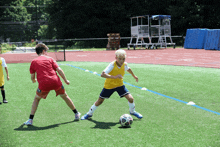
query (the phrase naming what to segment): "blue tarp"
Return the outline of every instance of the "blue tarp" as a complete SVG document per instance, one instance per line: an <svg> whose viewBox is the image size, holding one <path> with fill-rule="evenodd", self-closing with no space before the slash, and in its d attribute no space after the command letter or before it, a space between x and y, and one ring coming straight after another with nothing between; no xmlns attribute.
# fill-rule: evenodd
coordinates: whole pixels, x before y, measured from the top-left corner
<svg viewBox="0 0 220 147"><path fill-rule="evenodd" d="M220 29L211 29L213 30L209 30L206 37L204 49L207 50L220 50Z"/></svg>
<svg viewBox="0 0 220 147"><path fill-rule="evenodd" d="M184 48L197 49L214 50L220 50L220 29L187 29L186 36L184 44Z"/></svg>
<svg viewBox="0 0 220 147"><path fill-rule="evenodd" d="M208 29L187 29L186 36L184 44L184 48L197 49L204 49L205 42L207 34L207 32L210 30Z"/></svg>

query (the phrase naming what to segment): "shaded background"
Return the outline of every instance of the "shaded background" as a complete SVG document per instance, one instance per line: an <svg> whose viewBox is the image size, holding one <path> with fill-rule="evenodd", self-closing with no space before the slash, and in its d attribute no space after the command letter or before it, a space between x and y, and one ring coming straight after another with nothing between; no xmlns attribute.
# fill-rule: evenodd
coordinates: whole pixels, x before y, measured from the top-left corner
<svg viewBox="0 0 220 147"><path fill-rule="evenodd" d="M0 36L1 42L6 42L31 41L31 39L38 40L47 39L94 38L101 38L106 37L107 33L113 32L118 32L123 37L130 37L130 17L142 15L159 15L157 14L166 15L171 15L172 35L181 35L185 36L187 28L204 28L215 29L219 28L219 18L220 16L219 1L215 0L210 1L204 0L156 0L152 1L142 0L131 0L127 1L123 0L91 0L93 1L85 0L28 0L9 0L0 2Z"/></svg>

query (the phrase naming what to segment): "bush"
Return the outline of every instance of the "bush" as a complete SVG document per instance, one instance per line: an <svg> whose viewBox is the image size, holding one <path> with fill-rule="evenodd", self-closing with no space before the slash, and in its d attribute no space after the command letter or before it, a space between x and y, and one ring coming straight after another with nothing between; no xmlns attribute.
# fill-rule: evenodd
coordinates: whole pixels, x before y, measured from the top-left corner
<svg viewBox="0 0 220 147"><path fill-rule="evenodd" d="M22 46L27 47L35 47L36 46L36 42L31 42L33 43L26 43Z"/></svg>
<svg viewBox="0 0 220 147"><path fill-rule="evenodd" d="M16 49L17 45L13 44L3 43L0 45L1 51L1 53L4 53L8 51L12 51Z"/></svg>

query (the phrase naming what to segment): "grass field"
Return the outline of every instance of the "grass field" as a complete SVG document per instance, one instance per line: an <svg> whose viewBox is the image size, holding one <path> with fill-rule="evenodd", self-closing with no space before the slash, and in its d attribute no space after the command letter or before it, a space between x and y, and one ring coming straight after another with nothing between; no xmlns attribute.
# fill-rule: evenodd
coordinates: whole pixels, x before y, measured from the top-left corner
<svg viewBox="0 0 220 147"><path fill-rule="evenodd" d="M187 105L178 101L156 94L150 91L144 91L134 86L149 88L149 90L187 102L192 101L197 105L202 107L220 113L219 85L220 81L220 73L219 69L209 68L157 65L135 64L128 64L139 78L138 84L127 72L123 80L131 85L124 84L134 97L137 111L143 115L143 119L139 120L135 118L131 128L121 128L118 122L121 115L129 112L128 102L125 98L120 99L116 92L110 99L106 100L95 112L91 120L87 120L74 122L74 114L60 97L55 97L55 92L51 91L46 100L41 100L37 111L35 115L33 126L23 126L22 124L28 119L37 86L31 82L29 71L30 63L23 63L21 64L8 64L10 77L10 81L6 81L5 87L6 91L6 97L9 103L0 105L0 147L9 146L37 147L46 146L73 146L77 147L98 146L107 146L164 147L216 147L220 146L220 122L219 115L196 107ZM64 85L67 92L82 115L86 113L94 102L96 101L103 87L105 79L99 76L83 70L86 69L100 74L109 63L89 62L58 62L65 73L67 78L72 83L69 85ZM81 69L72 67L70 65L82 68Z"/></svg>

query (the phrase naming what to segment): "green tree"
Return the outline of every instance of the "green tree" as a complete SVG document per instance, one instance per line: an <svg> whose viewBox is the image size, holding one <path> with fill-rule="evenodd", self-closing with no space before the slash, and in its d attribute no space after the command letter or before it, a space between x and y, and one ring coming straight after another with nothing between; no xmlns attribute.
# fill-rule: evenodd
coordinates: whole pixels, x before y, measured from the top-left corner
<svg viewBox="0 0 220 147"><path fill-rule="evenodd" d="M186 30L190 28L201 28L218 29L220 26L219 17L220 19L219 1L215 0L210 1L202 0L170 0L170 5L168 11L172 16L172 26L173 34L178 35L182 34L186 36Z"/></svg>
<svg viewBox="0 0 220 147"><path fill-rule="evenodd" d="M9 38L12 40L10 41L16 41L18 37L19 38L24 38L24 31L26 27L25 26L27 21L30 21L31 15L29 14L27 14L27 12L26 8L22 7L23 3L21 0L17 1L9 1L9 3L4 3L5 7L2 8L1 11L2 14L0 18L1 26L0 32L3 34L4 39Z"/></svg>
<svg viewBox="0 0 220 147"><path fill-rule="evenodd" d="M217 0L212 0L212 2L205 0L156 0L152 1L146 0L130 0L126 1L120 0L91 0L93 1L85 0L8 0L7 2L3 1L0 2L0 6L11 6L9 7L0 7L0 33L3 34L4 38L10 38L15 41L35 39L48 39L55 38L59 39L74 38L101 38L106 37L107 33L119 33L123 36L130 36L130 17L142 15L156 15L160 14L165 15L171 15L172 35L185 35L187 28L206 28L215 29L220 27L220 22L218 21L220 17L220 10ZM7 25L7 22L14 22L14 24Z"/></svg>
<svg viewBox="0 0 220 147"><path fill-rule="evenodd" d="M0 35L0 36L4 36L4 40L6 40L6 38L11 38L11 41L29 41L32 39L38 39L47 38L49 33L47 33L48 31L45 26L46 24L47 26L47 19L49 18L49 14L45 13L45 5L51 0L10 0L6 2L1 1L1 5L0 14L2 14L0 17L0 26L1 24L0 30L2 35ZM42 29L43 27L45 33L42 33L41 31ZM40 32L40 34L37 33Z"/></svg>
<svg viewBox="0 0 220 147"><path fill-rule="evenodd" d="M114 0L108 1L110 0L95 0L91 1L85 0L61 0L63 1L52 0L53 3L47 8L48 12L50 15L50 25L56 32L57 38L85 38L106 37L107 33L119 32L123 36L130 36L130 17L140 15L146 15L150 13L156 14L161 8L161 13L165 12L166 5L162 4L155 8L153 7L157 2L140 1L132 0L126 1ZM150 12L148 8L152 8Z"/></svg>

